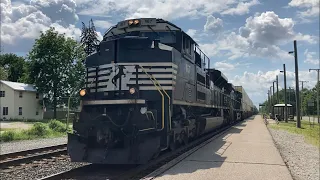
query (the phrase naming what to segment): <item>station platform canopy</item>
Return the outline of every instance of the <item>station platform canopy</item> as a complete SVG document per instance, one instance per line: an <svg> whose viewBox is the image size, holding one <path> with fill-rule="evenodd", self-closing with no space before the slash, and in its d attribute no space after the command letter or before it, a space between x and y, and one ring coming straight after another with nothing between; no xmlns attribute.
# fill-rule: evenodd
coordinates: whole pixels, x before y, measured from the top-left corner
<svg viewBox="0 0 320 180"><path fill-rule="evenodd" d="M285 104L277 104L275 105L273 106L275 107L285 107ZM291 104L287 104L287 107L292 107L292 105Z"/></svg>

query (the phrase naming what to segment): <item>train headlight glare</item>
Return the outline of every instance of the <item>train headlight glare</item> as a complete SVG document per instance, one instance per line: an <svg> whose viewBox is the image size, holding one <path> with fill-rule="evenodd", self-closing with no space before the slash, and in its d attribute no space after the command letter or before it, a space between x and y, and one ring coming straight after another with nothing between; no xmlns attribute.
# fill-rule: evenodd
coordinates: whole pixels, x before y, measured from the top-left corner
<svg viewBox="0 0 320 180"><path fill-rule="evenodd" d="M85 96L86 95L86 91L87 90L83 89L79 92L80 96Z"/></svg>
<svg viewBox="0 0 320 180"><path fill-rule="evenodd" d="M134 20L134 24L138 24L139 22L139 20Z"/></svg>
<svg viewBox="0 0 320 180"><path fill-rule="evenodd" d="M129 91L130 94L134 94L136 92L135 88L130 88Z"/></svg>
<svg viewBox="0 0 320 180"><path fill-rule="evenodd" d="M130 25L134 24L133 23L133 20L129 20L128 23Z"/></svg>

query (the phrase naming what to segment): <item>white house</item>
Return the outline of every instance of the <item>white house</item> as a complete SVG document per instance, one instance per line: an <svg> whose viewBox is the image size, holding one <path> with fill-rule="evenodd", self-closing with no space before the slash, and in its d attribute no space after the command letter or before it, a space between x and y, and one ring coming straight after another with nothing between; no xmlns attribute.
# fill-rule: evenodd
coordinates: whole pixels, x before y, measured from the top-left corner
<svg viewBox="0 0 320 180"><path fill-rule="evenodd" d="M43 119L43 111L42 107L39 103L40 99L41 101L43 96L38 93L33 85L8 81L0 80L0 119Z"/></svg>

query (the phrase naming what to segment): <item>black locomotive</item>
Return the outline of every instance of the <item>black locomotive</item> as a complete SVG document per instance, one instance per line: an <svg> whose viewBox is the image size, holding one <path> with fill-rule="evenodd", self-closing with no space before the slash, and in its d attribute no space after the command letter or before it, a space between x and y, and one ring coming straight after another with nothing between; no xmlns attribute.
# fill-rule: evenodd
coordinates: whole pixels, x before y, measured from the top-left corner
<svg viewBox="0 0 320 180"><path fill-rule="evenodd" d="M158 156L161 151L168 150L173 150L178 146L196 138L200 135L231 123L248 117L254 114L256 110L252 102L241 86L234 87L221 72L210 67L210 60L199 48L196 42L176 25L162 19L148 18L124 20L108 30L99 46L99 51L92 54L86 58L87 75L86 80L86 87L80 91L81 99L81 111L79 119L73 125L73 133L68 134L68 152L73 162L86 162L102 164L143 164Z"/></svg>

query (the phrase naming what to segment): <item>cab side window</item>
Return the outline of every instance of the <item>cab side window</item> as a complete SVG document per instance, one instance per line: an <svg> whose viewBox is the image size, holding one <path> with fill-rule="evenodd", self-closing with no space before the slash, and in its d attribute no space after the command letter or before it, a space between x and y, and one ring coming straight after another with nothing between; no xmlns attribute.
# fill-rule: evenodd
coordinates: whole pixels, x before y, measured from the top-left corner
<svg viewBox="0 0 320 180"><path fill-rule="evenodd" d="M184 35L183 36L182 40L183 46L183 51L187 54L191 56L192 56L192 52L194 48L194 44L192 43L190 42L192 42L190 38Z"/></svg>

